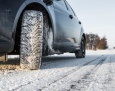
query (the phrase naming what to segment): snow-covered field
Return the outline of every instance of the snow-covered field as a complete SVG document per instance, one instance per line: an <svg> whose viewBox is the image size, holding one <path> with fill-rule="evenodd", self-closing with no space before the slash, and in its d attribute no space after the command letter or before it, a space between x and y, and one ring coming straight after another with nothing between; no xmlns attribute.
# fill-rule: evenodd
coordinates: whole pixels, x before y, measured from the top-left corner
<svg viewBox="0 0 115 91"><path fill-rule="evenodd" d="M102 51L87 51L87 53L86 58L82 59L76 59L74 55L75 54L71 54L67 53L62 55L56 55L45 57L43 59L41 70L26 71L16 70L1 70L0 73L0 91L115 91L115 50L106 50Z"/></svg>

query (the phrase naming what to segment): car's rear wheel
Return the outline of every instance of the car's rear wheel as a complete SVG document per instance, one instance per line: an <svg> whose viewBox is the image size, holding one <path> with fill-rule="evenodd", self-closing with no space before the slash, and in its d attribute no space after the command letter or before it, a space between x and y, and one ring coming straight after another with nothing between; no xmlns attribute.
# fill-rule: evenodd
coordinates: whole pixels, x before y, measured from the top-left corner
<svg viewBox="0 0 115 91"><path fill-rule="evenodd" d="M80 46L80 50L75 52L76 59L77 58L84 58L85 56L85 51L86 53L85 46L85 41L84 37L82 37Z"/></svg>
<svg viewBox="0 0 115 91"><path fill-rule="evenodd" d="M20 64L22 69L39 69L41 65L42 50L43 34L43 17L42 12L33 10L26 10L23 15L22 19L21 32L21 40L20 55Z"/></svg>

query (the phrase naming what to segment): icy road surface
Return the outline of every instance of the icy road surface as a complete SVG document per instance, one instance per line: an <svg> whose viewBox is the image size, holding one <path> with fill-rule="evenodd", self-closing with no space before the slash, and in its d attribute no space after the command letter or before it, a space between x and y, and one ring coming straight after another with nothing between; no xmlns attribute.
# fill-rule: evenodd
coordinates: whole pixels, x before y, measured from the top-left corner
<svg viewBox="0 0 115 91"><path fill-rule="evenodd" d="M82 59L76 59L74 55L75 54L69 54L57 55L46 57L43 58L43 62L42 65L41 70L26 71L16 70L1 70L0 73L0 91L115 91L115 50L107 50L103 51L87 51L87 53L86 58Z"/></svg>

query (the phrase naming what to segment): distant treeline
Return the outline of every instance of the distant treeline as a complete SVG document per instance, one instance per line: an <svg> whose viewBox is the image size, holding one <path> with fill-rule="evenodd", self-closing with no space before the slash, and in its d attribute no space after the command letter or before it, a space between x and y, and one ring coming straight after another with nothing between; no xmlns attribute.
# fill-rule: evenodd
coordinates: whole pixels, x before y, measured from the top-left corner
<svg viewBox="0 0 115 91"><path fill-rule="evenodd" d="M106 37L105 36L101 38L96 34L86 34L86 49L90 50L94 50L101 49L103 50L108 48L107 41Z"/></svg>

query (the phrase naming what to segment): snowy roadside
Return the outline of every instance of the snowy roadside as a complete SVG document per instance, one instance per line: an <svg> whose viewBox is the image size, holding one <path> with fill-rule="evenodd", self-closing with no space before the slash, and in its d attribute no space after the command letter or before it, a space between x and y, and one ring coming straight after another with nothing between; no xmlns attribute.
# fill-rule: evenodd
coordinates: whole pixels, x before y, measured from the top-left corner
<svg viewBox="0 0 115 91"><path fill-rule="evenodd" d="M82 59L76 59L74 54L70 54L68 53L61 55L56 55L45 57L43 59L41 70L28 71L12 70L8 70L0 71L0 91L115 91L115 67L115 60L114 54L115 56L115 50L106 50L102 51L98 50L99 51L87 51L87 55L86 58Z"/></svg>

